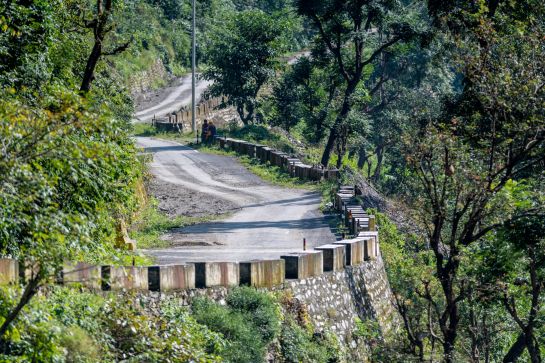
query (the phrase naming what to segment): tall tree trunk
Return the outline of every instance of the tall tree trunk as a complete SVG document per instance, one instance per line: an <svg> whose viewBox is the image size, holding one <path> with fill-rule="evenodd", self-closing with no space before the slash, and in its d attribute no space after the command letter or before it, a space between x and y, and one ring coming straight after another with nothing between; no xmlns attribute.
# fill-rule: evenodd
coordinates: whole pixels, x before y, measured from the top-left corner
<svg viewBox="0 0 545 363"><path fill-rule="evenodd" d="M521 333L511 347L503 359L503 363L512 363L517 361L520 357L524 351L526 347L525 341L525 337L523 333Z"/></svg>
<svg viewBox="0 0 545 363"><path fill-rule="evenodd" d="M32 277L26 286L20 299L18 303L13 310L11 310L0 327L0 352L7 352L8 342L6 339L5 335L9 327L15 320L18 316L23 308L28 304L31 299L37 292L39 288L40 283L42 279L42 274L40 270L36 275Z"/></svg>
<svg viewBox="0 0 545 363"><path fill-rule="evenodd" d="M89 56L86 66L82 82L80 89L81 92L88 92L90 89L91 83L94 77L94 72L97 64L102 54L102 39L96 39L91 53Z"/></svg>
<svg viewBox="0 0 545 363"><path fill-rule="evenodd" d="M241 120L245 126L248 126L248 119L245 115L244 108L244 106L240 104L238 104L236 108L237 108L237 113L238 113Z"/></svg>
<svg viewBox="0 0 545 363"><path fill-rule="evenodd" d="M327 143L324 149L321 160L321 164L326 168L328 164L331 156L331 154L334 148L336 139L337 137L337 132L334 124L333 128L331 128Z"/></svg>
<svg viewBox="0 0 545 363"><path fill-rule="evenodd" d="M384 148L382 144L379 144L376 149L377 160L377 164L374 171L372 178L373 183L377 183L377 182L381 175L382 165L383 167Z"/></svg>
<svg viewBox="0 0 545 363"><path fill-rule="evenodd" d="M536 343L534 337L533 326L530 326L525 333L525 337L526 347L527 348L531 363L541 363L541 359L539 349L540 348L536 346Z"/></svg>
<svg viewBox="0 0 545 363"><path fill-rule="evenodd" d="M351 81L348 85L345 91L341 110L335 121L333 126L330 131L329 137L323 152L321 160L321 164L326 167L328 166L338 135L339 130L341 126L345 120L351 108L350 100L353 93L359 81L359 78L358 81Z"/></svg>
<svg viewBox="0 0 545 363"><path fill-rule="evenodd" d="M364 167L365 163L367 160L367 154L365 148L362 146L361 146L358 151L358 159L357 163L358 169L362 169Z"/></svg>

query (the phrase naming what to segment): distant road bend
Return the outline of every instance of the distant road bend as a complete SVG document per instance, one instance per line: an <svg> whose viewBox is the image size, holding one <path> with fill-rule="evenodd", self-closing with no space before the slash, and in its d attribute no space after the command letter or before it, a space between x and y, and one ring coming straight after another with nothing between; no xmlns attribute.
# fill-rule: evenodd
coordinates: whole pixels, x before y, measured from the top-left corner
<svg viewBox="0 0 545 363"><path fill-rule="evenodd" d="M135 117L142 122L148 122L152 120L154 116L161 117L171 112L179 110L180 108L191 104L191 90L192 86L191 75L186 75L175 85L161 90L159 99L147 103L143 109L137 110ZM211 82L197 78L196 83L196 95L197 103L200 99L202 94L211 83Z"/></svg>
<svg viewBox="0 0 545 363"><path fill-rule="evenodd" d="M152 100L148 100L141 106L137 110L134 117L141 122L148 122L152 120L154 116L161 117L167 114L178 110L182 107L191 105L191 89L192 85L191 74L190 74L180 78L180 79L175 85L158 90L158 92ZM198 103L203 93L209 86L213 82L200 79L197 74L195 94ZM310 55L310 51L303 51L290 56L287 60L288 64L292 65L301 57Z"/></svg>
<svg viewBox="0 0 545 363"><path fill-rule="evenodd" d="M173 186L173 194L180 193L189 194L193 192L208 196L212 199L221 198L238 207L231 216L222 221L200 224L169 233L164 237L172 242L173 247L146 251L162 264L205 261L239 261L260 258L277 258L282 254L302 250L303 238L307 239L308 248L336 240L319 208L320 198L319 194L304 190L283 188L269 185L248 171L233 158L201 153L188 147L172 142L152 138L138 137L136 142L147 151L153 153L151 172L157 180ZM200 197L202 203L208 203L207 197Z"/></svg>

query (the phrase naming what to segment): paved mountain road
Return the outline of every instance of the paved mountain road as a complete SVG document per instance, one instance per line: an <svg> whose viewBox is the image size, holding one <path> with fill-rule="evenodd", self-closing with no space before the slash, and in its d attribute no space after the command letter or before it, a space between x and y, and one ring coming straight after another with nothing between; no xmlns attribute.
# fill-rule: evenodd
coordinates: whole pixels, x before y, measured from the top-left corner
<svg viewBox="0 0 545 363"><path fill-rule="evenodd" d="M172 247L164 249L146 250L145 252L157 258L157 262L162 264L205 261L239 261L258 258L278 258L281 254L302 250L302 240L306 238L308 248L335 240L323 215L319 210L320 197L317 193L299 189L292 189L277 187L264 182L248 171L233 158L202 153L173 142L150 138L138 137L137 144L153 154L151 171L157 181L172 186L172 195L183 193L182 201L191 193L209 196L212 200L219 198L227 201L234 206L232 215L222 221L200 224L169 232L164 238L172 242ZM208 203L208 198L202 197L202 203Z"/></svg>
<svg viewBox="0 0 545 363"><path fill-rule="evenodd" d="M146 122L151 121L154 116L162 117L171 112L179 110L180 108L191 104L191 85L192 87L191 75L186 75L179 80L176 85L159 90L157 95L158 99L145 103L144 109L139 106L135 116L138 120ZM196 98L198 102L203 92L212 82L197 78L196 83Z"/></svg>

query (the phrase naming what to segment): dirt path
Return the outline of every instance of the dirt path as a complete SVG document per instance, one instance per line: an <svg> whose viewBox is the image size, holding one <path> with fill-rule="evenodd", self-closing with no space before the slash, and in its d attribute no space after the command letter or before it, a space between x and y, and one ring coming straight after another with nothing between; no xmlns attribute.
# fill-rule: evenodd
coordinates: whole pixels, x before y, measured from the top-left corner
<svg viewBox="0 0 545 363"><path fill-rule="evenodd" d="M150 121L155 114L158 117L163 116L170 112L178 110L183 106L191 105L191 74L181 78L171 86L163 88L145 95L138 101L136 106L137 110L135 116L139 121ZM196 97L198 102L203 91L210 85L210 81L200 80L197 77L196 88Z"/></svg>
<svg viewBox="0 0 545 363"><path fill-rule="evenodd" d="M319 210L320 196L316 193L304 190L282 188L269 185L248 171L233 158L201 153L176 143L150 138L139 137L136 142L154 155L151 171L155 177L154 184L163 208L168 211L191 214L192 210L198 213L207 207L213 213L233 211L233 215L222 221L197 225L168 233L164 238L172 242L173 247L166 249L145 251L157 258L158 262L164 264L186 262L211 261L238 261L258 258L277 258L288 251L301 251L303 238L307 239L308 248L335 240L323 215Z"/></svg>

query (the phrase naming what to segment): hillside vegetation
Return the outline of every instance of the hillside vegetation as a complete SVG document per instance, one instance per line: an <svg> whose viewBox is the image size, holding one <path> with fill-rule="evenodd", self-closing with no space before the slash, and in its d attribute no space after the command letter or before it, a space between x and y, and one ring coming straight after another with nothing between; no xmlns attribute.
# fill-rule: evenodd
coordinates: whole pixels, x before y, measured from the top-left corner
<svg viewBox="0 0 545 363"><path fill-rule="evenodd" d="M402 324L394 337L386 340L363 322L354 333L369 340L369 360L384 362L542 362L545 351L545 4L540 0L418 1L198 0L198 63L204 77L215 83L209 93L228 96L223 107L235 107L245 128L230 130L234 136L256 139L287 149L293 146L311 162L342 169L341 182L354 183L363 178L409 212L403 232L377 210L382 252ZM147 201L142 189L148 166L131 139L133 107L131 93L141 87L157 87L188 70L190 56L190 0L26 0L0 1L0 256L20 260L28 273L23 283L0 290L0 352L2 361L37 362L155 361L256 362L271 358L281 362L341 362L347 359L344 350L328 331L315 331L304 307L291 298L247 289L233 289L223 305L197 298L188 309L170 301L161 306L161 314L143 310L136 296L97 296L75 289L53 287L55 278L66 260L102 263L137 261L136 255L118 248L126 227L138 216ZM284 60L287 53L307 48L309 52L288 65ZM261 174L287 185L279 170L265 171ZM167 224L151 215L158 220L155 235Z"/></svg>

